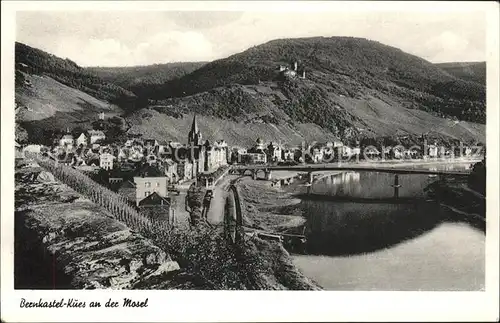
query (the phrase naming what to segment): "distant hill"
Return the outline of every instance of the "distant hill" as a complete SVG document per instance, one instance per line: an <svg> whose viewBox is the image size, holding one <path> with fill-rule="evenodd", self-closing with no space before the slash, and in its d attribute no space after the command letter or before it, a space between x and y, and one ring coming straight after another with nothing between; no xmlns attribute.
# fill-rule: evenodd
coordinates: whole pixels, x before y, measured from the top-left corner
<svg viewBox="0 0 500 323"><path fill-rule="evenodd" d="M298 80L279 84L275 82L264 82L258 85L236 85L221 87L190 96L165 100L160 104L140 110L127 117L131 127L129 131L149 137L176 140L184 142L192 119L192 113L196 112L204 138L211 141L224 139L231 145L252 145L259 136L266 141L273 141L292 144L300 144L305 141L327 141L339 138L352 145L357 139L365 143L377 138L390 145L401 143L409 145L418 144L422 134L426 134L429 139L452 144L461 140L467 142L485 142L485 125L471 122L458 122L417 109L410 109L386 95L373 93L356 99L335 93L306 80Z"/></svg>
<svg viewBox="0 0 500 323"><path fill-rule="evenodd" d="M190 73L206 64L206 62L181 62L177 63L156 64L145 66L121 67L89 67L84 69L98 76L102 79L106 81L127 89L140 96L149 96L149 92L153 91L156 86L162 85L168 81L178 78Z"/></svg>
<svg viewBox="0 0 500 323"><path fill-rule="evenodd" d="M440 63L435 65L456 77L467 81L471 81L479 83L485 86L486 84L486 62L455 62L451 63Z"/></svg>
<svg viewBox="0 0 500 323"><path fill-rule="evenodd" d="M176 132L163 125L173 123L176 118L194 112L206 117L207 123L214 118L225 121L220 125L212 124L220 133L228 136L228 141L236 143L248 135L245 127L259 129L255 136L261 135L267 139L280 138L283 142L315 137L302 125L313 124L324 132L347 141L363 140L373 138L389 137L394 142L399 137L411 137L414 142L421 134L432 134L440 140L464 140L485 142L485 87L478 83L459 79L431 63L392 47L364 39L346 37L316 38L274 40L223 59L208 63L195 71L180 78L171 80L151 94L154 103L151 108L138 111L131 116L135 129L150 133L163 133L176 136ZM296 61L300 70L305 69L306 79L297 78L283 79L277 69L280 65L289 66ZM276 135L286 129L294 129L296 133L291 140L288 134ZM273 126L274 131L267 133L261 129L262 125ZM150 113L154 118L140 118Z"/></svg>
<svg viewBox="0 0 500 323"><path fill-rule="evenodd" d="M300 68L305 68L308 82L312 82L314 86L307 86L317 92L320 88L330 93L341 94L352 98L361 97L368 94L386 94L403 106L423 110L441 116L451 117L469 121L485 123L485 87L475 82L466 81L451 75L429 62L395 48L377 42L359 38L346 37L285 39L275 40L252 48L224 59L211 62L185 76L170 81L150 95L151 98L160 99L190 95L233 84L252 85L264 81L275 81L277 76L276 68L280 65L289 65L296 60Z"/></svg>
<svg viewBox="0 0 500 323"><path fill-rule="evenodd" d="M87 72L69 59L63 59L35 48L19 43L15 43L15 61L16 65L15 80L16 124L16 138L21 141L41 142L53 133L73 128L91 129L91 123L98 118L98 113L104 112L107 117L125 114L141 107L137 105L138 99L135 94Z"/></svg>
<svg viewBox="0 0 500 323"><path fill-rule="evenodd" d="M108 114L123 114L129 126L129 132L159 139L185 142L193 113L197 113L204 138L211 140L225 139L231 145L251 145L258 138L286 143L299 144L303 141L325 141L337 138L349 143L357 141L412 144L417 142L422 134L443 142L456 143L460 140L470 142L485 142L485 86L475 82L460 79L431 63L392 47L364 39L345 37L311 38L275 40L249 49L241 53L199 66L179 64L180 77L175 78L172 66L163 68L164 73L154 74L162 70L162 64L153 69L153 75L170 80L162 84L142 82L140 74L147 78L149 67L140 67L130 76L126 76L128 68L106 69L81 69L73 63L76 74L69 68L60 68L50 74L20 70L16 73L29 78L33 88L22 84L16 88L16 99L29 103L29 98L39 102L39 113L48 113L47 118L37 119L31 114L23 116L23 122L47 128L63 126L82 120L91 120L98 111L106 110ZM89 97L87 79L108 84L110 88L124 89L110 81L131 84L136 80L143 88L135 94L134 109L125 109L102 97L107 93L95 93ZM277 69L281 65L290 67L293 62L297 62L299 71L305 70L305 78L285 77ZM67 81L69 72L69 79L75 76L73 83ZM186 66L194 70L187 72Z"/></svg>
<svg viewBox="0 0 500 323"><path fill-rule="evenodd" d="M79 90L96 98L119 106L125 110L133 110L137 107L137 97L134 93L112 83L105 81L99 77L87 71L69 59L63 59L51 54L18 42L15 42L15 55L16 69L31 75L47 76L55 80L60 83ZM23 85L22 74L16 72L16 85Z"/></svg>
<svg viewBox="0 0 500 323"><path fill-rule="evenodd" d="M15 95L16 105L16 123L21 127L25 129L31 141L38 142L48 136L55 132L73 128L91 129L91 123L98 119L99 112L104 112L106 118L118 115L122 115L125 112L118 106L96 98L80 90L65 85L46 75L32 75L28 73L23 74L23 78L27 81L27 85L21 86L17 86Z"/></svg>

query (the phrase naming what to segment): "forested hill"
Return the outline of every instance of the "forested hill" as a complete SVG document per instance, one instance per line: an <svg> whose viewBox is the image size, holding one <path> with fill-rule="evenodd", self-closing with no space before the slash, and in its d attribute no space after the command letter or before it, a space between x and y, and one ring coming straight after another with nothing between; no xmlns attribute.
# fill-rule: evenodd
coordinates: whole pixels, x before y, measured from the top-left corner
<svg viewBox="0 0 500 323"><path fill-rule="evenodd" d="M274 40L229 57L208 63L167 64L148 67L107 69L84 69L71 61L16 42L16 122L27 130L30 140L46 136L42 132L76 127L89 128L99 113L104 112L108 117L123 116L129 132L165 140L184 141L194 112L198 113L200 126L206 139L213 140L225 139L230 145L252 145L258 136L264 140L298 144L303 141L325 141L337 138L349 143L361 140L368 142L382 138L391 143L398 143L400 139L415 141L424 134L446 142L485 142L485 85L461 79L429 62L390 46L364 39L346 37L312 38ZM296 77L286 78L279 71L279 65L291 66L295 61L298 65L298 73L305 69L305 78ZM134 93L113 82L135 86Z"/></svg>
<svg viewBox="0 0 500 323"><path fill-rule="evenodd" d="M486 86L486 62L454 62L452 63L440 63L436 65L450 74L462 79L479 83Z"/></svg>
<svg viewBox="0 0 500 323"><path fill-rule="evenodd" d="M179 78L190 73L206 64L206 62L179 62L175 63L158 64L143 66L121 67L88 67L86 70L98 76L104 80L130 90L139 96L147 97L149 92L155 87L159 86L173 79Z"/></svg>
<svg viewBox="0 0 500 323"><path fill-rule="evenodd" d="M137 97L134 93L119 86L113 83L107 82L95 74L90 72L79 66L74 62L69 59L63 59L51 54L18 42L15 42L15 55L16 69L34 75L45 75L63 84L88 94L94 97L119 106L125 110L132 110L142 107L137 105ZM22 83L22 73L16 73L16 84Z"/></svg>
<svg viewBox="0 0 500 323"><path fill-rule="evenodd" d="M203 92L219 87L235 84L249 85L267 81L275 81L278 74L276 70L279 65L289 65L296 60L300 68L305 68L308 81L330 92L355 97L376 93L387 95L406 107L418 109L433 113L438 116L449 117L476 122L484 123L486 119L485 112L485 86L458 78L429 62L404 52L399 49L366 39L347 37L279 39L252 48L224 59L211 62L180 78L172 80L159 87L154 87L148 97L156 99L162 99L185 96Z"/></svg>

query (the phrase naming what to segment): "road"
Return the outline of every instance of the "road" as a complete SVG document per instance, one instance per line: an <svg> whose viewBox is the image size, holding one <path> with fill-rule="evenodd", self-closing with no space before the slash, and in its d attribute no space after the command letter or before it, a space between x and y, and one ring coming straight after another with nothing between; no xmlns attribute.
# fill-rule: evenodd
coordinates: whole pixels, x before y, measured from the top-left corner
<svg viewBox="0 0 500 323"><path fill-rule="evenodd" d="M224 213L225 200L228 193L228 189L231 181L239 177L238 175L227 175L220 180L214 188L214 195L212 199L209 211L207 217L208 222L214 225L217 225L223 223Z"/></svg>
<svg viewBox="0 0 500 323"><path fill-rule="evenodd" d="M240 176L235 175L227 175L221 179L213 189L214 193L207 217L208 222L214 225L220 224L223 222L225 201L230 182ZM176 227L188 227L189 225L188 218L189 220L189 214L185 209L185 200L190 184L194 181L190 181L177 186L181 194L171 194L175 215L175 223Z"/></svg>
<svg viewBox="0 0 500 323"><path fill-rule="evenodd" d="M188 188L193 181L194 180L175 186L180 191L179 195L175 194L169 194L173 205L175 217L175 227L189 227L189 223L188 221L189 217L189 213L185 209L185 200L187 193Z"/></svg>

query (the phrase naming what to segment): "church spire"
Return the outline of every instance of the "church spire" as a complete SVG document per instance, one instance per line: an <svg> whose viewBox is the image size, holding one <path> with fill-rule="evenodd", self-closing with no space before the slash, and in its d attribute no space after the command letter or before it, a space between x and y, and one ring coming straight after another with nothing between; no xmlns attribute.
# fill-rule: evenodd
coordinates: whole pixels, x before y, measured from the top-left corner
<svg viewBox="0 0 500 323"><path fill-rule="evenodd" d="M197 134L199 131L196 119L196 113L195 113L193 118L192 127L191 125L191 130L190 132L194 134Z"/></svg>
<svg viewBox="0 0 500 323"><path fill-rule="evenodd" d="M201 141L202 137L198 127L196 118L196 114L195 112L193 119L192 125L188 135L188 143L191 145L201 145Z"/></svg>

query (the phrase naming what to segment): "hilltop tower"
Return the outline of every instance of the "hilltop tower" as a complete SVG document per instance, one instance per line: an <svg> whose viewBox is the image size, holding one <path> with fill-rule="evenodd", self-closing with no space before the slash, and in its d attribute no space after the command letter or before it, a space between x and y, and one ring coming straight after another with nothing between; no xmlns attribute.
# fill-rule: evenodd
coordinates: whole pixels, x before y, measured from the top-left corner
<svg viewBox="0 0 500 323"><path fill-rule="evenodd" d="M202 144L202 136L201 132L198 127L196 117L196 113L193 118L191 129L188 134L188 145L191 146L201 146Z"/></svg>

